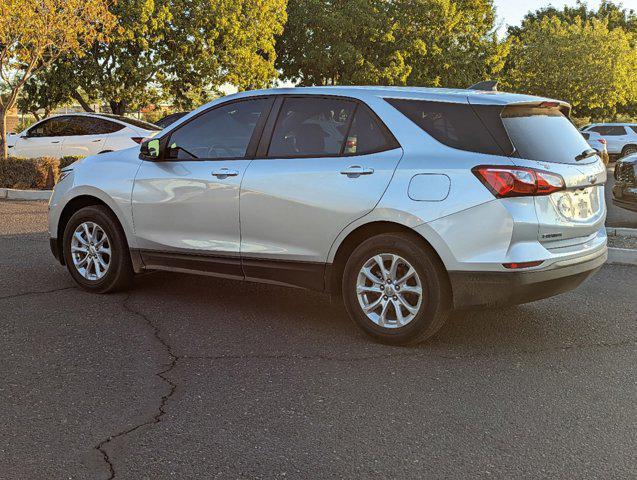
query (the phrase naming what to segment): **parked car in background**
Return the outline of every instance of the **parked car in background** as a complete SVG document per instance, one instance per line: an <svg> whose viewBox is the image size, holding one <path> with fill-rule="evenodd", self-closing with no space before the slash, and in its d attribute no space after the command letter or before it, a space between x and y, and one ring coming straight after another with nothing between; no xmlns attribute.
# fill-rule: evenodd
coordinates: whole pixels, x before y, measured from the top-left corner
<svg viewBox="0 0 637 480"><path fill-rule="evenodd" d="M121 116L97 113L75 113L52 116L36 123L21 133L8 136L9 155L28 158L34 157L47 156L58 158L65 156L86 156L129 148L139 144L144 138L152 136L162 129L157 126L143 121Z"/></svg>
<svg viewBox="0 0 637 480"><path fill-rule="evenodd" d="M637 124L621 123L595 123L580 129L584 132L595 132L601 135L606 142L608 154L613 157L623 157L637 152Z"/></svg>
<svg viewBox="0 0 637 480"><path fill-rule="evenodd" d="M164 117L156 122L154 123L163 129L172 124L189 113L190 112L179 112L171 114L170 114Z"/></svg>
<svg viewBox="0 0 637 480"><path fill-rule="evenodd" d="M613 187L613 204L628 210L637 211L637 154L633 154L617 161L614 172L615 184Z"/></svg>
<svg viewBox="0 0 637 480"><path fill-rule="evenodd" d="M592 131L588 132L581 132L583 136L590 146L596 150L597 150L601 158L605 165L608 165L609 161L609 156L607 150L606 141L599 133Z"/></svg>
<svg viewBox="0 0 637 480"><path fill-rule="evenodd" d="M374 339L393 344L415 343L431 336L440 328L452 308L527 302L574 289L601 266L607 259L604 189L607 168L568 119L569 104L531 96L470 90L379 87L313 87L243 92L208 103L140 147L87 159L64 170L50 201L49 226L52 252L81 287L100 294L128 286L135 272L154 270L186 272L309 288L341 296L352 319Z"/></svg>

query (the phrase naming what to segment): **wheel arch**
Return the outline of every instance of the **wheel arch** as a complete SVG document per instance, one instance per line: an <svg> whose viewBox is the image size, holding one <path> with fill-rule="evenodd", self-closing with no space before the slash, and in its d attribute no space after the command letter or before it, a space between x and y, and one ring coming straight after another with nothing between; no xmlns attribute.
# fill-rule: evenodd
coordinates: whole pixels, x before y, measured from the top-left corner
<svg viewBox="0 0 637 480"><path fill-rule="evenodd" d="M71 217L78 211L85 207L99 205L105 207L113 216L126 236L126 232L119 218L113 209L104 201L96 196L88 194L82 194L72 198L72 199L67 202L61 212L57 225L57 240L58 258L60 263L64 265L63 244L64 231Z"/></svg>
<svg viewBox="0 0 637 480"><path fill-rule="evenodd" d="M445 265L439 253L429 241L418 232L408 226L395 222L383 220L371 222L361 225L349 232L345 238L340 242L326 271L325 290L334 295L340 295L341 288L340 287L345 267L347 260L356 247L369 238L377 235L391 233L403 233L409 235L431 254L435 261L437 261L445 272L447 272Z"/></svg>

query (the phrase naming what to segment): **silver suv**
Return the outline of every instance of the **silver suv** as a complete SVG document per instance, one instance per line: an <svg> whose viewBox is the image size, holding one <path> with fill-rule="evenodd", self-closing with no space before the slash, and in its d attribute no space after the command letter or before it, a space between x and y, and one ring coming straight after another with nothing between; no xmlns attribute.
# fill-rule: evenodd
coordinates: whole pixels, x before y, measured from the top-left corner
<svg viewBox="0 0 637 480"><path fill-rule="evenodd" d="M405 344L420 341L436 333L453 307L529 302L575 288L604 263L607 258L604 191L607 169L568 119L569 104L530 96L467 90L365 87L318 87L250 91L222 98L195 110L137 148L87 158L65 169L50 202L49 227L52 251L81 287L100 294L128 286L134 274L152 269L195 273L308 288L342 296L347 312L366 333L386 343Z"/></svg>
<svg viewBox="0 0 637 480"><path fill-rule="evenodd" d="M602 124L592 124L582 128L582 132L594 132L598 133L605 139L609 156L610 155L623 157L637 152L637 124L615 123L604 123Z"/></svg>

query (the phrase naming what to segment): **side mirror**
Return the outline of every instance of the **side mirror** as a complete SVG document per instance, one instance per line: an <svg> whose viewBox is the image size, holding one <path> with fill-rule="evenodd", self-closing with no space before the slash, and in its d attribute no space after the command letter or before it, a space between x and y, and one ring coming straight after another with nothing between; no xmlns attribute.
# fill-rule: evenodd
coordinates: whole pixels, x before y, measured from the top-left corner
<svg viewBox="0 0 637 480"><path fill-rule="evenodd" d="M152 138L141 143L140 154L145 158L149 160L156 160L160 158L161 151L160 144L160 140Z"/></svg>

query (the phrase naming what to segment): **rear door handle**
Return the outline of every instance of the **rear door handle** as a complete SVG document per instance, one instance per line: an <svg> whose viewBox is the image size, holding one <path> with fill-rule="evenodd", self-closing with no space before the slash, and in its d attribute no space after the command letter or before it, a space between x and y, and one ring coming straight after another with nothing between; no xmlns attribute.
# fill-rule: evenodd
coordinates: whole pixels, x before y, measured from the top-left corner
<svg viewBox="0 0 637 480"><path fill-rule="evenodd" d="M358 165L353 165L344 170L339 173L346 175L351 178L355 178L361 175L370 175L374 173L374 169L370 168L363 167Z"/></svg>
<svg viewBox="0 0 637 480"><path fill-rule="evenodd" d="M52 144L56 144L60 143L60 141L51 141Z"/></svg>
<svg viewBox="0 0 637 480"><path fill-rule="evenodd" d="M212 171L212 175L217 177L220 178L235 176L239 175L239 172L235 170L229 170L229 169L225 167Z"/></svg>
<svg viewBox="0 0 637 480"><path fill-rule="evenodd" d="M94 143L100 142L103 140L101 139L96 139L91 142Z"/></svg>

